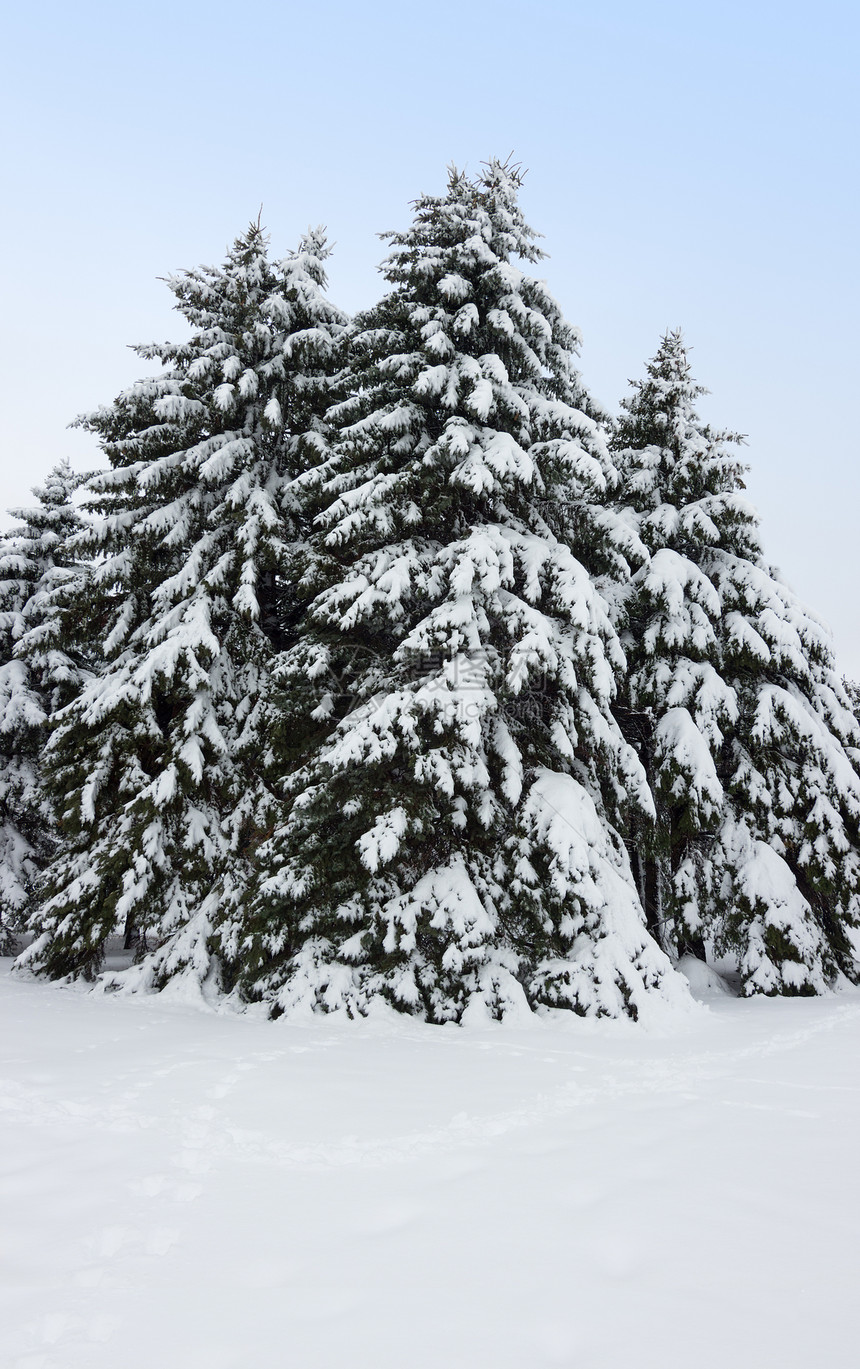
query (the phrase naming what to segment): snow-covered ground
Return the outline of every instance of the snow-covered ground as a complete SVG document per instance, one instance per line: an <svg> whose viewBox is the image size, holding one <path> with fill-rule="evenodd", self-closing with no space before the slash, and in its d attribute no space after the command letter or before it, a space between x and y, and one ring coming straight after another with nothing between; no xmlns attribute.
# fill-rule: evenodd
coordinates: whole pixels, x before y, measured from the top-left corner
<svg viewBox="0 0 860 1369"><path fill-rule="evenodd" d="M860 993L815 1000L741 1002L715 995L696 1015L648 1032L626 1024L556 1020L502 1027L433 1029L401 1021L280 1023L203 1011L157 999L117 999L15 980L0 970L1 1363L14 1369L539 1369L816 1366L855 1369L860 1353Z"/></svg>

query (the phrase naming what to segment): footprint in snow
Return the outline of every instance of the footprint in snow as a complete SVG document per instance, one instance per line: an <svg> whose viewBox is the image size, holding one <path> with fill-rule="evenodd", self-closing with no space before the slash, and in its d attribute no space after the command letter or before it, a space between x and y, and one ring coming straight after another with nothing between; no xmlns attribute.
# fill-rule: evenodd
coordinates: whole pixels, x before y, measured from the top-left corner
<svg viewBox="0 0 860 1369"><path fill-rule="evenodd" d="M162 1174L155 1174L133 1181L128 1187L133 1196L150 1198L163 1197L171 1201L182 1202L191 1202L203 1193L201 1185L190 1182L179 1182Z"/></svg>

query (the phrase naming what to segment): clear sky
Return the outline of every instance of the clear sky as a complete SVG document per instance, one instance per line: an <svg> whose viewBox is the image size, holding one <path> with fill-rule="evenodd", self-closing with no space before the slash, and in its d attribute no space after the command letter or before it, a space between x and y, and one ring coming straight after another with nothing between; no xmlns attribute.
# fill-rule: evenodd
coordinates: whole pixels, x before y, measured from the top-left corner
<svg viewBox="0 0 860 1369"><path fill-rule="evenodd" d="M10 11L3 25L2 164L3 321L0 366L4 420L0 507L27 502L27 491L61 455L84 469L100 463L91 437L65 428L75 414L105 401L147 369L126 344L182 335L159 275L216 260L262 205L275 253L287 252L308 223L325 222L336 243L330 294L348 311L369 305L379 292L380 230L405 226L415 194L442 189L449 161L474 169L488 155L514 153L529 170L521 199L550 256L539 270L584 336L582 371L592 393L613 408L668 326L684 327L698 379L713 392L702 409L713 422L748 434L749 493L762 514L765 550L807 602L833 626L839 667L860 679L860 423L857 418L860 89L860 7L845 0L807 4L700 0L565 0L431 0L427 3L247 0L241 7L214 0L152 0L146 5L49 2Z"/></svg>

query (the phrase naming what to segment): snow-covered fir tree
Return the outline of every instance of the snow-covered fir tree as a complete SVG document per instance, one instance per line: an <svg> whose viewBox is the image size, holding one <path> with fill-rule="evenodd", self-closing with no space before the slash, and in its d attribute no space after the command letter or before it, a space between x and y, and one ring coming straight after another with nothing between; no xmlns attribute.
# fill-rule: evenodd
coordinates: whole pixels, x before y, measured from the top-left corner
<svg viewBox="0 0 860 1369"><path fill-rule="evenodd" d="M34 886L55 845L52 815L41 781L41 758L51 718L77 692L83 676L79 651L66 652L59 639L59 598L75 569L68 547L69 539L82 528L82 518L74 504L74 492L83 480L65 460L50 471L43 486L35 488L36 506L11 511L21 524L0 541L0 948L10 949L16 931L22 930Z"/></svg>
<svg viewBox="0 0 860 1369"><path fill-rule="evenodd" d="M626 513L649 557L622 592L628 672L616 712L640 752L656 802L657 822L637 824L633 859L649 923L676 952L694 949L703 955L702 918L698 908L700 858L720 825L725 797L717 771L726 725L737 718L737 696L720 674L720 599L702 564L714 542L731 547L742 556L758 557L755 517L740 495L742 468L733 449L737 435L713 432L700 422L694 406L704 391L692 378L681 333L668 332L632 398L623 401L613 440Z"/></svg>
<svg viewBox="0 0 860 1369"><path fill-rule="evenodd" d="M737 436L713 431L701 421L694 406L704 390L694 382L681 333L669 332L624 407L614 436L627 515L650 556L626 590L628 672L620 716L638 745L657 803L656 825L639 824L635 834L639 878L650 921L675 950L731 952L738 958L745 993L817 992L841 973L856 975L854 932L860 911L860 789L846 749L858 745L858 731L846 696L833 671L829 637L763 559L756 515L743 497L742 467L733 449Z"/></svg>
<svg viewBox="0 0 860 1369"><path fill-rule="evenodd" d="M69 598L64 620L67 636L98 643L104 660L100 672L60 716L47 758L50 782L61 811L65 847L50 869L33 927L36 938L21 963L54 976L96 974L107 938L118 929L138 948L138 963L125 977L130 986L161 986L177 975L214 978L235 954L235 916L242 903L254 847L274 818L268 676L270 657L290 639L290 589L284 577L292 543L304 534L303 511L292 487L296 476L325 457L323 413L330 401L329 379L343 318L324 296L326 248L321 230L309 232L294 255L275 265L269 260L265 235L258 222L236 241L222 267L192 270L169 279L178 310L192 329L186 341L140 347L140 356L163 365L162 373L138 383L80 423L99 436L111 468L91 484L97 520L78 542L97 561L91 579Z"/></svg>
<svg viewBox="0 0 860 1369"><path fill-rule="evenodd" d="M860 683L848 677L843 677L842 684L854 715L856 719L860 722ZM860 760L860 756L856 759Z"/></svg>
<svg viewBox="0 0 860 1369"><path fill-rule="evenodd" d="M604 438L573 363L578 340L543 284L520 268L542 256L517 204L517 169L493 161L475 181L453 170L445 195L420 197L410 229L388 235L392 250L382 270L391 290L354 324L350 340L350 395L334 413L341 436L330 461L312 479L323 509L306 551L303 585L309 602L300 633L279 664L283 732L293 743L292 805L261 854L264 877L243 959L245 993L272 1001L276 1012L318 1007L363 1013L379 998L434 1022L546 1003L588 1014L637 1015L653 996L685 1001L686 988L647 931L616 826L626 806L650 803L642 771L609 709L623 656L593 576L625 566L625 535L603 506L612 472Z"/></svg>

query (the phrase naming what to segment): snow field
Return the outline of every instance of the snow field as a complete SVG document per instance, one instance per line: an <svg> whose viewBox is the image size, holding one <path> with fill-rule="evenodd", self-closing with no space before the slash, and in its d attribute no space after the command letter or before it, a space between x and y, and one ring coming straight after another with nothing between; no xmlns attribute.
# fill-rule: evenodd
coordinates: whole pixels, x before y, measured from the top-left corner
<svg viewBox="0 0 860 1369"><path fill-rule="evenodd" d="M808 1366L848 1369L857 1364L860 992L812 1000L736 1000L713 993L705 1007L648 1032L624 1022L584 1022L568 1015L500 1027L432 1028L385 1016L353 1024L329 1018L289 1024L211 1012L162 998L108 998L0 976L2 1268L0 1361L5 1369L342 1369L553 1369Z"/></svg>

